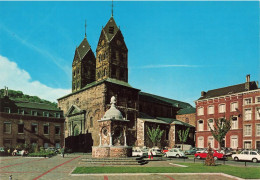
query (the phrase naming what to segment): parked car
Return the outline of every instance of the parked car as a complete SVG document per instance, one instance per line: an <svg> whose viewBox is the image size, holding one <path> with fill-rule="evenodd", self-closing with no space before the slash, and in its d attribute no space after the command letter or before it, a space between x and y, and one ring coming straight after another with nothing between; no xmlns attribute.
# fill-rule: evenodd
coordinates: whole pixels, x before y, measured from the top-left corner
<svg viewBox="0 0 260 180"><path fill-rule="evenodd" d="M4 147L0 147L0 152L5 152L5 151Z"/></svg>
<svg viewBox="0 0 260 180"><path fill-rule="evenodd" d="M166 157L178 157L176 158L182 157L186 157L185 153L183 152L185 151L183 151L178 148L173 148L171 149L167 152L165 154Z"/></svg>
<svg viewBox="0 0 260 180"><path fill-rule="evenodd" d="M257 163L259 160L260 162L260 152L255 150L245 150L243 151L239 154L234 154L232 155L232 159L236 160L234 161L244 160L251 161Z"/></svg>
<svg viewBox="0 0 260 180"><path fill-rule="evenodd" d="M136 149L132 150L132 156L144 157L148 157L148 152L143 151L140 149Z"/></svg>
<svg viewBox="0 0 260 180"><path fill-rule="evenodd" d="M162 150L162 153L165 153L169 151L169 148L168 147L164 147Z"/></svg>
<svg viewBox="0 0 260 180"><path fill-rule="evenodd" d="M231 148L222 148L220 152L221 153L222 153L226 156L230 156L235 153Z"/></svg>
<svg viewBox="0 0 260 180"><path fill-rule="evenodd" d="M191 149L185 151L185 154L189 154L193 155L197 152L197 148L193 147L189 148Z"/></svg>
<svg viewBox="0 0 260 180"><path fill-rule="evenodd" d="M215 160L220 159L225 159L225 155L221 153L217 152L219 151L213 150L213 155ZM195 153L195 155L194 156L199 159L202 158L206 158L208 153L207 149L206 151L201 152L197 153L199 152Z"/></svg>
<svg viewBox="0 0 260 180"><path fill-rule="evenodd" d="M148 155L151 155L151 151L153 155L154 156L163 156L163 154L159 148L151 148L150 150L149 148Z"/></svg>
<svg viewBox="0 0 260 180"><path fill-rule="evenodd" d="M184 151L187 150L189 150L192 146L188 144L182 144L184 145L180 144L176 144L175 143L174 148L178 148Z"/></svg>
<svg viewBox="0 0 260 180"><path fill-rule="evenodd" d="M197 153L201 153L208 150L206 149L208 148L197 148L196 154Z"/></svg>

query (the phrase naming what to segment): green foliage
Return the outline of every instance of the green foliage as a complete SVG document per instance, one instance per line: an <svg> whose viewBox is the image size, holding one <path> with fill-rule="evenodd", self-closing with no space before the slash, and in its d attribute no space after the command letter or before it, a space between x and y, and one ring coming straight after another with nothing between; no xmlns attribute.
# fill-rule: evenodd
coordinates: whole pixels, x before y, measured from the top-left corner
<svg viewBox="0 0 260 180"><path fill-rule="evenodd" d="M32 96L25 94L24 95L22 91L8 90L8 94L9 98L13 100L24 101L32 102L43 103L51 105L55 107L57 107L57 103L48 101L43 99L40 99L40 98L36 96ZM0 89L0 97L2 98L4 95L4 89Z"/></svg>
<svg viewBox="0 0 260 180"><path fill-rule="evenodd" d="M182 144L182 151L183 149L183 145L187 140L190 128L188 128L184 131L185 130L179 130L178 133L179 139Z"/></svg>
<svg viewBox="0 0 260 180"><path fill-rule="evenodd" d="M151 130L148 126L148 130L147 134L150 140L152 141L154 147L156 145L154 144L158 144L156 143L161 141L161 138L164 132L164 130L160 130L159 126L158 125L156 129L152 128Z"/></svg>
<svg viewBox="0 0 260 180"><path fill-rule="evenodd" d="M53 152L38 152L36 153L29 153L28 156L33 157L50 157L56 154Z"/></svg>
<svg viewBox="0 0 260 180"><path fill-rule="evenodd" d="M46 152L44 148L45 147L40 147L40 153L45 153Z"/></svg>
<svg viewBox="0 0 260 180"><path fill-rule="evenodd" d="M208 122L208 127L209 127L211 132L213 136L219 143L220 150L221 148L221 147L223 140L227 133L231 128L231 120L233 117L232 115L228 121L226 118L222 118L218 120L214 118L215 126L213 130L209 124Z"/></svg>

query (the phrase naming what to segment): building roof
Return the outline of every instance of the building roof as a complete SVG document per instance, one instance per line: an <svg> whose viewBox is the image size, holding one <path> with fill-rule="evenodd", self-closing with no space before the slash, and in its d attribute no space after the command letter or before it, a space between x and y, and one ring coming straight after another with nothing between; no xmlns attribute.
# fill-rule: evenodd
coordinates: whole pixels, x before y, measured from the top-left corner
<svg viewBox="0 0 260 180"><path fill-rule="evenodd" d="M253 82L248 82L244 83L231 86L221 88L217 89L210 90L206 92L205 91L205 95L200 97L198 100L206 99L220 96L233 94L238 93L239 93L251 90L258 89L258 87L255 81L251 81ZM249 90L246 85L248 83L249 83Z"/></svg>
<svg viewBox="0 0 260 180"><path fill-rule="evenodd" d="M80 46L76 48L76 50L75 54L77 53L80 59L81 60L82 60L91 48L85 36L84 38L80 45L78 45Z"/></svg>
<svg viewBox="0 0 260 180"><path fill-rule="evenodd" d="M105 33L106 37L107 35L108 41L111 41L113 38L117 33L119 29L116 24L115 20L114 19L112 15L111 17L104 28L103 29Z"/></svg>
<svg viewBox="0 0 260 180"><path fill-rule="evenodd" d="M192 107L189 103L184 102L180 101L167 98L151 94L143 92L139 92L139 96L140 100L150 101L148 102L163 104L175 107L183 108Z"/></svg>
<svg viewBox="0 0 260 180"><path fill-rule="evenodd" d="M152 117L144 113L141 113L140 111L139 115L139 119L140 119L146 122L149 122L161 124L174 124L190 127L195 127L187 123L185 123L179 120L171 118L158 117L154 118L156 117Z"/></svg>
<svg viewBox="0 0 260 180"><path fill-rule="evenodd" d="M15 101L15 105L18 107L23 108L38 109L45 110L57 111L61 111L60 109L51 105L43 103L29 102Z"/></svg>
<svg viewBox="0 0 260 180"><path fill-rule="evenodd" d="M189 114L196 113L196 108L192 107L187 107L189 108L180 109L177 113L177 115Z"/></svg>
<svg viewBox="0 0 260 180"><path fill-rule="evenodd" d="M95 81L91 83L86 85L86 86L79 90L64 96L60 98L57 99L59 100L72 95L75 94L76 94L90 88L98 85L104 83L102 82L107 82L115 84L126 87L138 90L139 91L141 90L132 87L129 83L122 81L112 78L105 78L107 79L103 79L99 81Z"/></svg>

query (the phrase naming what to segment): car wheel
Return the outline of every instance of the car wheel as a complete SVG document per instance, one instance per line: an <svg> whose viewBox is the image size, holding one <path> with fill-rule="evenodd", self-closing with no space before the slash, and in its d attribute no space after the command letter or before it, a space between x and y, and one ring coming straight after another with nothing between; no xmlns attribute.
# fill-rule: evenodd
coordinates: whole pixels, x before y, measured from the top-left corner
<svg viewBox="0 0 260 180"><path fill-rule="evenodd" d="M176 156L178 159L180 157L178 153Z"/></svg>
<svg viewBox="0 0 260 180"><path fill-rule="evenodd" d="M217 160L219 158L215 157L214 156L214 160Z"/></svg>
<svg viewBox="0 0 260 180"><path fill-rule="evenodd" d="M257 163L259 161L255 158L251 160L253 161L251 162Z"/></svg>
<svg viewBox="0 0 260 180"><path fill-rule="evenodd" d="M202 158L198 155L197 158L200 159Z"/></svg>
<svg viewBox="0 0 260 180"><path fill-rule="evenodd" d="M237 161L239 160L238 157L234 157L234 160Z"/></svg>

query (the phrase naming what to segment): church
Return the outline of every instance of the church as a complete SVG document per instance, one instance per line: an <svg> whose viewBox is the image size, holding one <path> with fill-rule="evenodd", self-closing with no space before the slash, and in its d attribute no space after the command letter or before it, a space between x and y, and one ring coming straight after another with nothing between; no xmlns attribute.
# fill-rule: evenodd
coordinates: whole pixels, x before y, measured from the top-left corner
<svg viewBox="0 0 260 180"><path fill-rule="evenodd" d="M186 143L194 146L195 126L195 108L188 103L159 96L144 92L139 89L132 87L128 82L128 49L122 32L116 23L112 14L106 25L102 28L95 54L92 50L86 35L78 47L76 47L72 67L72 93L64 96L58 99L58 106L63 111L66 118L65 123L65 146L75 151L83 152L90 151L92 146L99 146L101 139L100 137L103 132L100 129L100 125L98 121L101 120L107 110L111 107L110 100L113 95L116 99L116 108L121 112L123 117L128 120L126 125L127 131L127 144L130 146L144 146L151 147L152 143L147 136L147 132L148 128L157 128L158 126L164 131L161 141L156 145L160 147L172 147L176 144L180 143L177 132L179 130L183 130L190 128L188 139ZM116 129L109 129L113 132Z"/></svg>

